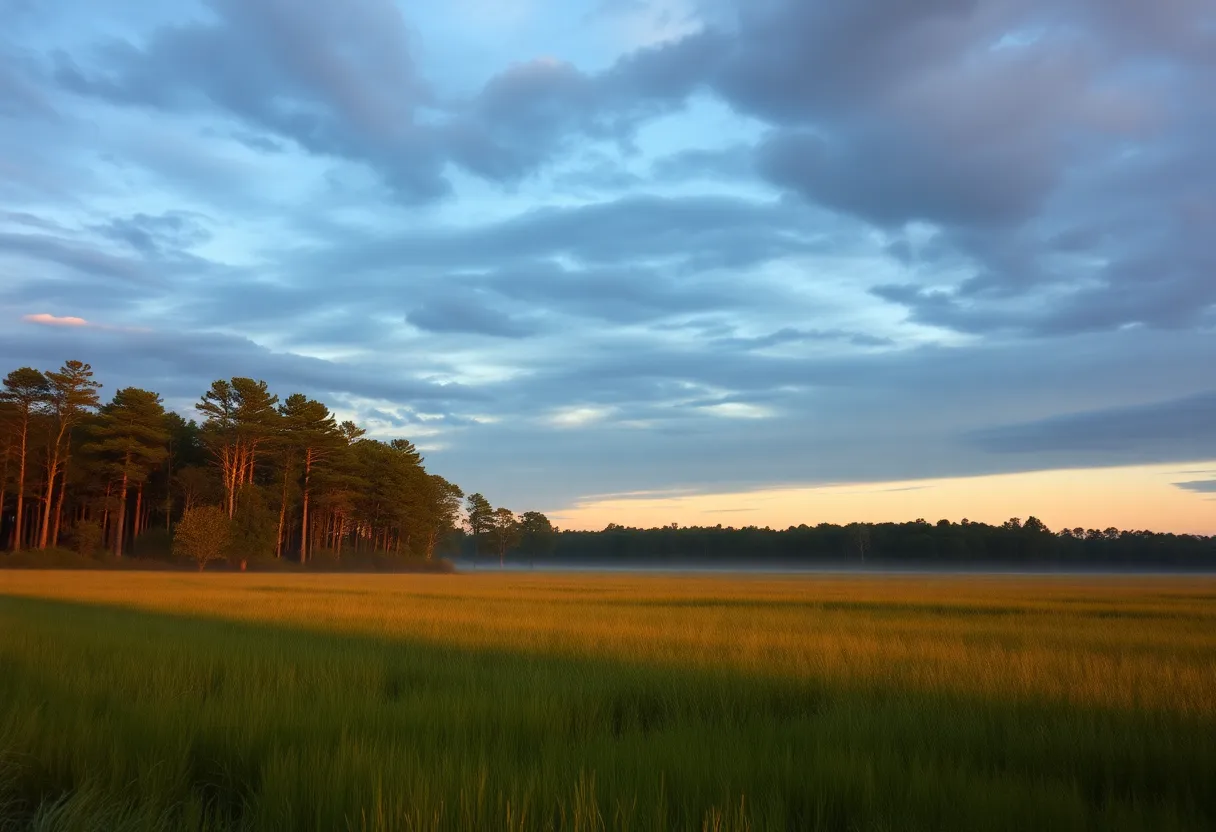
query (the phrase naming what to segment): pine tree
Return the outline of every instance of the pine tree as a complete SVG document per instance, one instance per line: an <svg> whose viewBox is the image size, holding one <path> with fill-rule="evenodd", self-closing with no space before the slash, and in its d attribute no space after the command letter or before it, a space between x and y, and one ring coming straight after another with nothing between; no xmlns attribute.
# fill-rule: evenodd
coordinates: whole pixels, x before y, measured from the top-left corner
<svg viewBox="0 0 1216 832"><path fill-rule="evenodd" d="M456 529L461 503L464 496L462 490L439 475L425 473L421 484L422 496L420 500L421 506L419 521L423 537L424 554L427 560L431 560L440 541Z"/></svg>
<svg viewBox="0 0 1216 832"><path fill-rule="evenodd" d="M130 486L142 484L153 470L162 463L168 453L169 434L160 397L156 393L136 388L125 388L116 392L114 400L102 408L100 417L93 430L94 440L89 450L105 461L112 480L117 484L117 508L113 532L113 550L116 557L122 556L125 541L127 506Z"/></svg>
<svg viewBox="0 0 1216 832"><path fill-rule="evenodd" d="M301 531L299 557L301 563L306 563L309 555L310 531L310 514L314 469L337 452L345 443L338 425L326 405L300 394L291 394L279 409L284 447L291 449L301 466ZM287 484L285 480L281 508L281 517L286 515Z"/></svg>
<svg viewBox="0 0 1216 832"><path fill-rule="evenodd" d="M195 407L206 417L199 435L220 467L226 496L226 508L230 519L235 515L237 493L242 485L253 483L259 451L272 442L278 433L276 404L279 398L269 393L266 382L243 377L234 377L230 381L216 380Z"/></svg>
<svg viewBox="0 0 1216 832"><path fill-rule="evenodd" d="M102 385L94 380L90 365L70 359L58 372L45 373L48 384L47 408L53 419L52 434L48 440L44 505L38 545L41 550L58 542L60 520L67 486L67 470L71 455L71 433L99 404L98 391ZM54 510L54 535L51 534L54 487L57 478L61 481L57 504Z"/></svg>
<svg viewBox="0 0 1216 832"><path fill-rule="evenodd" d="M3 381L3 388L0 392L0 401L9 403L13 406L18 457L18 474L16 486L16 514L12 540L12 549L21 549L24 545L24 505L30 429L32 421L42 407L46 404L50 394L50 387L44 374L36 369L23 367L9 373Z"/></svg>
<svg viewBox="0 0 1216 832"><path fill-rule="evenodd" d="M492 528L493 518L493 509L487 499L481 493L472 493L467 499L466 505L467 523L474 545L474 554L479 556L481 549L481 542L486 533Z"/></svg>

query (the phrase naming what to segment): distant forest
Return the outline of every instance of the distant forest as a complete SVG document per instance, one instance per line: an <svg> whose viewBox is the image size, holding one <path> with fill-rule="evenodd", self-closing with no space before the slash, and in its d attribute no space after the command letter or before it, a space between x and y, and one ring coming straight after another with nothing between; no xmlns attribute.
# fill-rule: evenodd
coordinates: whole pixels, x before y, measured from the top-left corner
<svg viewBox="0 0 1216 832"><path fill-rule="evenodd" d="M1053 532L1034 517L994 525L962 521L800 526L786 529L702 527L638 529L611 524L602 531L558 531L541 512L514 513L425 470L420 452L407 439L375 440L353 421L339 421L326 405L297 392L281 399L262 381L241 377L214 381L195 405L201 424L166 410L158 393L133 387L120 388L105 402L89 364L69 360L56 372L24 367L8 373L0 387L0 547L26 556L0 556L0 564L55 564L64 553L102 563L133 557L199 565L221 559L243 569L247 564L389 568L412 561L431 565L447 555L496 563L672 566L915 566L1102 567L1216 569L1216 537L1076 528Z"/></svg>
<svg viewBox="0 0 1216 832"><path fill-rule="evenodd" d="M952 521L833 525L798 526L785 529L704 527L637 529L614 525L595 532L566 531L559 534L548 557L564 563L708 566L825 567L845 566L959 568L973 567L1018 568L1156 568L1206 571L1216 569L1216 537L1151 532L1072 528L1053 532L1035 517L1024 520L1014 518L1000 525Z"/></svg>

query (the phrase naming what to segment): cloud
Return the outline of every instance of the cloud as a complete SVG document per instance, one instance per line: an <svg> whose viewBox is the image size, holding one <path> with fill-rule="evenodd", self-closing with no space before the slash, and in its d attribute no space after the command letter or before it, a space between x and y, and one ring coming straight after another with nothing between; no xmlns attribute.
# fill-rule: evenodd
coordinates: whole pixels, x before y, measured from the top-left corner
<svg viewBox="0 0 1216 832"><path fill-rule="evenodd" d="M1022 424L988 429L977 433L975 438L988 449L1004 453L1016 453L1050 451L1130 451L1142 453L1153 449L1170 448L1181 458L1201 459L1210 457L1216 450L1216 393L1205 393L1195 396L1128 407L1112 408L1064 415Z"/></svg>
<svg viewBox="0 0 1216 832"><path fill-rule="evenodd" d="M837 329L821 330L802 329L794 327L786 327L762 336L752 337L733 337L717 339L715 343L724 347L736 349L764 349L783 345L810 342L822 342L841 341L862 347L888 347L896 345L891 338Z"/></svg>
<svg viewBox="0 0 1216 832"><path fill-rule="evenodd" d="M1181 489L1198 493L1216 493L1216 480L1204 480L1200 481L1193 481L1174 483L1175 486Z"/></svg>
<svg viewBox="0 0 1216 832"><path fill-rule="evenodd" d="M190 248L209 241L212 236L199 217L180 211L153 216L141 213L126 217L114 217L97 229L102 235L125 244L142 253L157 256Z"/></svg>
<svg viewBox="0 0 1216 832"><path fill-rule="evenodd" d="M581 493L883 480L1210 457L1216 254L1208 239L1216 214L1213 6L1204 0L1149 4L1126 0L931 0L915 4L721 0L605 3L597 27L567 28L598 5L529 7L529 26L496 27L493 47L474 55L443 8L378 0L331 5L274 0L206 0L197 8L140 6L101 15L94 6L42 4L23 4L19 29L0 33L0 313L47 310L18 333L0 333L0 358L56 366L66 353L89 360L110 378L160 389L186 408L213 378L245 373L331 401L383 430L427 435L437 469L475 488L559 503Z"/></svg>
<svg viewBox="0 0 1216 832"><path fill-rule="evenodd" d="M57 316L46 313L24 314L21 319L25 322L46 327L81 328L131 333L148 332L147 328L117 326L93 322L80 317L72 316Z"/></svg>
<svg viewBox="0 0 1216 832"><path fill-rule="evenodd" d="M505 338L525 338L537 333L538 329L534 323L514 318L509 315L497 310L473 293L468 293L455 297L436 297L408 313L405 320L419 329L435 333L477 335Z"/></svg>
<svg viewBox="0 0 1216 832"><path fill-rule="evenodd" d="M185 112L217 109L255 129L286 138L313 153L354 158L376 167L402 196L408 199L433 199L449 190L435 161L441 157L431 134L417 124L418 107L431 103L431 95L413 65L409 30L396 4L388 0L353 0L339 8L314 3L306 14L287 0L210 0L211 20L161 26L139 47L125 40L107 41L85 58L59 54L54 75L66 90L124 105Z"/></svg>
<svg viewBox="0 0 1216 832"><path fill-rule="evenodd" d="M70 316L59 317L46 313L27 314L21 318L26 322L49 326L60 326L75 327L96 326L82 318Z"/></svg>

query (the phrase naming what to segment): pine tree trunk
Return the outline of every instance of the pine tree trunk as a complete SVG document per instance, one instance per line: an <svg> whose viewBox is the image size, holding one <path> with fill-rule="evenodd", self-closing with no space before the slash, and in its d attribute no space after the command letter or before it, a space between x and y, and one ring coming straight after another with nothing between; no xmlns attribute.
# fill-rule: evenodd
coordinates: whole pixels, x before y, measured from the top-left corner
<svg viewBox="0 0 1216 832"><path fill-rule="evenodd" d="M60 454L67 423L61 420L59 431L54 440L52 447L48 449L46 491L39 535L38 549L47 549L53 506L54 488L55 480L61 465ZM66 487L66 476L61 484L61 488Z"/></svg>
<svg viewBox="0 0 1216 832"><path fill-rule="evenodd" d="M65 456L62 467L61 478L61 484L56 507L54 513L53 530L50 545L57 546L60 539L61 524L65 499L70 461L70 457Z"/></svg>
<svg viewBox="0 0 1216 832"><path fill-rule="evenodd" d="M290 469L290 465L285 463L284 470L281 504L278 526L276 541L276 558L281 558L284 545L284 534L288 497L288 488Z"/></svg>
<svg viewBox="0 0 1216 832"><path fill-rule="evenodd" d="M133 526L132 538L138 537L142 530L143 491L143 483L140 483L137 488L137 498Z"/></svg>
<svg viewBox="0 0 1216 832"><path fill-rule="evenodd" d="M36 526L38 514L38 507L37 503L32 503L26 507L25 529L24 540L21 548L32 548L35 542Z"/></svg>
<svg viewBox="0 0 1216 832"><path fill-rule="evenodd" d="M166 532L171 532L172 527L171 523L172 507L172 466L173 444L172 435L170 435L168 456L166 458L167 467L166 474L165 528Z"/></svg>
<svg viewBox="0 0 1216 832"><path fill-rule="evenodd" d="M127 498L128 490L128 475L124 469L119 495L119 504L115 521L114 550L115 558L121 558L123 553Z"/></svg>
<svg viewBox="0 0 1216 832"><path fill-rule="evenodd" d="M235 446L224 449L222 460L223 472L228 514L230 519L235 515L235 508L236 466L237 462Z"/></svg>
<svg viewBox="0 0 1216 832"><path fill-rule="evenodd" d="M47 549L51 518L54 502L54 496L55 470L58 466L58 460L53 458L48 463L46 491L43 501L43 509L39 531L38 548L42 550Z"/></svg>
<svg viewBox="0 0 1216 832"><path fill-rule="evenodd" d="M113 482L107 482L103 506L102 527L103 540L106 533L107 535L110 524L110 504Z"/></svg>
<svg viewBox="0 0 1216 832"><path fill-rule="evenodd" d="M24 492L27 456L27 448L29 421L27 413L22 426L20 449L20 458L17 491L17 498L15 522L13 534L13 549L22 549L23 541L22 535L24 514Z"/></svg>
<svg viewBox="0 0 1216 832"><path fill-rule="evenodd" d="M307 563L308 554L309 520L310 480L312 457L312 449L306 449L304 456L304 476L302 506L301 539L300 546L300 564Z"/></svg>

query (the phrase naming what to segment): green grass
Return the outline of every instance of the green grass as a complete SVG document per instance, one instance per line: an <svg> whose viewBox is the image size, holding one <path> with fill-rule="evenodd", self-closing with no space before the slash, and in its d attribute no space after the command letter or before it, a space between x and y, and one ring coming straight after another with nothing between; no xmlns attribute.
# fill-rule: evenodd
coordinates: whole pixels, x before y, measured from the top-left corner
<svg viewBox="0 0 1216 832"><path fill-rule="evenodd" d="M1216 823L1216 606L1212 582L951 581L798 579L761 581L606 577L334 576L12 573L0 577L0 829L859 829L1211 829Z"/></svg>

